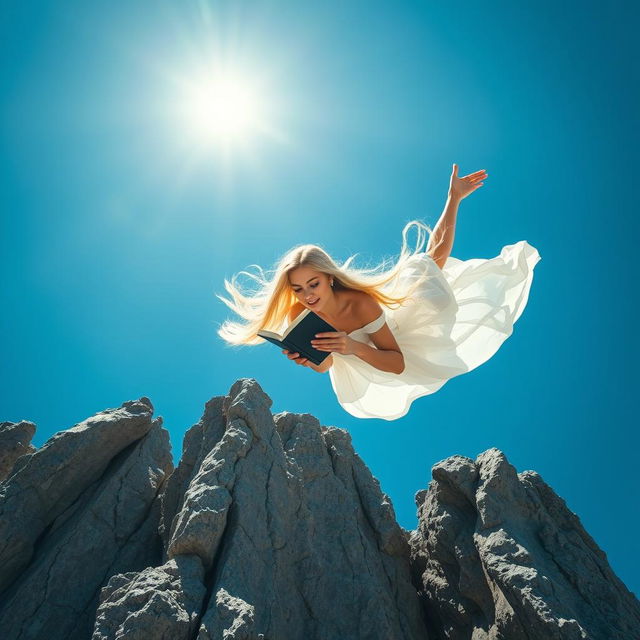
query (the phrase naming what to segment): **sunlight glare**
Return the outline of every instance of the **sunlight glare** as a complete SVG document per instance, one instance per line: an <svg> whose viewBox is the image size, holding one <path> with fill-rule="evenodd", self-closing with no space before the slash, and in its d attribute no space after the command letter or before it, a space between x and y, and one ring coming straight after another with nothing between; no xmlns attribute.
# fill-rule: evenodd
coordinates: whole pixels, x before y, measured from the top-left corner
<svg viewBox="0 0 640 640"><path fill-rule="evenodd" d="M217 140L230 140L249 136L257 127L260 114L260 104L257 96L245 78L227 73L201 79L196 82L190 83L184 99L184 115L187 126L193 136L205 142L213 142Z"/></svg>

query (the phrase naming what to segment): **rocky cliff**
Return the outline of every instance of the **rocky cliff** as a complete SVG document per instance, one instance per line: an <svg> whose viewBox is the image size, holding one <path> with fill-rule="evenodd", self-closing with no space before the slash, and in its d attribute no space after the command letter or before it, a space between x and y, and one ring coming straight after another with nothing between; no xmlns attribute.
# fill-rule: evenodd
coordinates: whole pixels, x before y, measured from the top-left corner
<svg viewBox="0 0 640 640"><path fill-rule="evenodd" d="M233 385L227 396L210 399L200 421L185 433L181 462L174 470L168 436L147 397L104 411L52 437L38 450L29 444L36 427L30 422L0 423L0 639L5 640L116 639L140 640L223 639L263 640L564 639L640 640L640 604L613 573L604 555L563 501L534 471L516 472L497 448L483 452L475 461L455 455L434 466L430 486L416 495L420 525L411 533L397 525L392 504L354 449L346 430L322 426L311 414L270 413L271 401L254 380L244 378Z"/></svg>

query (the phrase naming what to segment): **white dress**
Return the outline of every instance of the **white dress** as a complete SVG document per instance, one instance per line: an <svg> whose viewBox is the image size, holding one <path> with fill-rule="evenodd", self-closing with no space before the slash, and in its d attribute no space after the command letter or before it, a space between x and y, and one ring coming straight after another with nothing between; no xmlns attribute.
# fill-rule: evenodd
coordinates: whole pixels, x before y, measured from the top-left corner
<svg viewBox="0 0 640 640"><path fill-rule="evenodd" d="M416 398L433 393L454 377L472 370L489 359L512 333L514 324L524 310L533 278L533 270L540 257L537 250L525 241L504 247L499 256L489 259L460 260L450 256L441 270L432 258L425 253L412 256L404 269L384 290L398 294L417 278L422 281L412 299L397 309L384 308L379 318L348 334L354 339L375 346L368 335L377 332L387 322L404 356L405 368L400 375L379 370L355 356L333 353L333 364L329 371L332 387L342 407L355 417L394 420L405 415Z"/></svg>

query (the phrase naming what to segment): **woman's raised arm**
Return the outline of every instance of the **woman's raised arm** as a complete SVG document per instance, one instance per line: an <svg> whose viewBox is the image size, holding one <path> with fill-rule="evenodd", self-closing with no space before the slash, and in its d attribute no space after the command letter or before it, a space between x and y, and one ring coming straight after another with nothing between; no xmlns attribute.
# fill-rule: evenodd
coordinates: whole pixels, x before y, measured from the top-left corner
<svg viewBox="0 0 640 640"><path fill-rule="evenodd" d="M428 244L426 251L442 269L451 253L454 241L456 220L459 205L462 199L483 185L483 181L488 175L484 169L459 178L457 174L458 166L454 162L447 200L442 214L435 227Z"/></svg>

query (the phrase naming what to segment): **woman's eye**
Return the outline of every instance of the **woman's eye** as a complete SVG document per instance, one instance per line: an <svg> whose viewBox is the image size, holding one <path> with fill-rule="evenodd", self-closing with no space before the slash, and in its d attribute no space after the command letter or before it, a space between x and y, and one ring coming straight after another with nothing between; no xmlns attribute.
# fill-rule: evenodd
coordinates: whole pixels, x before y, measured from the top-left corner
<svg viewBox="0 0 640 640"><path fill-rule="evenodd" d="M317 287L319 283L317 282L311 285L312 288L316 288Z"/></svg>

